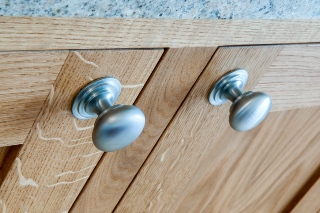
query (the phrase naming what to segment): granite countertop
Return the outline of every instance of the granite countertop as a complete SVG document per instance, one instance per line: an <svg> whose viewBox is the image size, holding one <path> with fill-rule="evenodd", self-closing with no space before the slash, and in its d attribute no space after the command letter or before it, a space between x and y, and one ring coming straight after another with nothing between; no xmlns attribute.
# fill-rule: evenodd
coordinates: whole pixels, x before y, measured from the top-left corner
<svg viewBox="0 0 320 213"><path fill-rule="evenodd" d="M178 19L320 19L320 0L242 0L244 1L236 0L150 0L146 1L136 0L71 0L67 1L59 0L0 0L0 16L32 16L55 17L85 17L108 18L155 18Z"/></svg>

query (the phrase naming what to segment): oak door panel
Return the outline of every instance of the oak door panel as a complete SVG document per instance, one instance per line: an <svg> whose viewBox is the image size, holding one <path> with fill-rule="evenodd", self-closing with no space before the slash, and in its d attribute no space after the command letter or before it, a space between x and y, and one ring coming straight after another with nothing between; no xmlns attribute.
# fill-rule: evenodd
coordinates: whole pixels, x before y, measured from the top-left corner
<svg viewBox="0 0 320 213"><path fill-rule="evenodd" d="M23 143L49 93L55 80L58 75L67 56L68 51L45 51L29 52L4 52L0 53L0 108L2 112L0 115L0 146L9 146Z"/></svg>
<svg viewBox="0 0 320 213"><path fill-rule="evenodd" d="M0 189L0 198L2 205L6 207L8 212L61 212L68 211L103 153L95 148L91 140L91 132L93 127L94 119L86 121L76 120L71 113L71 106L73 98L81 88L92 80L101 77L111 75L119 79L124 87L117 103L132 104L143 87L163 53L163 49L153 50L120 50L114 51L110 50L70 52L36 121L3 182Z"/></svg>
<svg viewBox="0 0 320 213"><path fill-rule="evenodd" d="M204 160L209 156L214 158L209 162L214 162L219 166L219 160L225 161L223 154L217 155L219 149L226 149L237 148L237 144L232 145L218 140L226 130L231 129L228 125L228 113L230 104L214 107L208 103L208 93L213 83L225 73L233 69L240 67L249 71L249 80L245 89L253 89L282 49L282 46L267 46L263 47L223 47L218 49L203 73L189 94L174 118L158 142L153 151L144 164L114 212L138 212L142 211L159 212L172 212L179 199L183 196L185 190L197 183L198 178L202 178L202 174L196 173L197 169L202 168L206 168Z"/></svg>
<svg viewBox="0 0 320 213"><path fill-rule="evenodd" d="M319 166L320 158L320 121L319 94L314 91L309 94L303 87L312 83L315 90L319 86L318 47L304 46L223 47L218 49L208 66L197 82L157 144L116 208L114 212L137 212L141 211L158 212L279 212L285 209L287 205L301 189ZM249 83L246 87L246 91L255 87L259 89L268 88L271 98L275 98L273 111L293 109L296 99L298 107L316 107L271 113L268 117L259 127L247 132L237 132L231 129L228 123L228 111L231 103L215 107L209 104L207 96L212 84L225 73L236 68L243 68L249 71ZM305 101L297 99L302 93L307 96ZM294 94L302 88L300 94ZM279 73L278 79L275 72ZM291 89L285 90L286 86Z"/></svg>
<svg viewBox="0 0 320 213"><path fill-rule="evenodd" d="M194 83L209 61L216 48L192 48L170 49L167 50L140 95L135 104L143 110L147 119L145 128L141 136L130 146L126 149L111 153L105 153L89 180L74 204L71 212L102 212L104 213L112 211L133 179L155 144L170 121Z"/></svg>
<svg viewBox="0 0 320 213"><path fill-rule="evenodd" d="M271 111L277 111L307 107L316 106L320 105L320 45L286 45L281 52L270 66L267 72L258 84L255 89L259 91L267 92L272 98L273 106Z"/></svg>
<svg viewBox="0 0 320 213"><path fill-rule="evenodd" d="M203 165L195 171L196 175L191 184L180 193L179 199L172 208L177 212L217 212L282 212L288 204L305 184L320 164L320 127L320 107L310 108L271 113L265 122L257 128L247 133L241 133L228 129L220 136L217 142L216 149L212 150L211 156L207 155L203 161ZM221 143L225 143L225 147L221 146ZM200 178L198 174L202 174Z"/></svg>

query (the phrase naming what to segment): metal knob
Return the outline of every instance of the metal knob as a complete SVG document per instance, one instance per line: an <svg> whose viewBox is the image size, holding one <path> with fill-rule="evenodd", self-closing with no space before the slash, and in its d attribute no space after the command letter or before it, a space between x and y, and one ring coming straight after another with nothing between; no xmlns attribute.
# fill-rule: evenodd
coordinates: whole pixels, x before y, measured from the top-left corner
<svg viewBox="0 0 320 213"><path fill-rule="evenodd" d="M216 82L211 90L209 97L209 100L212 105L219 105L224 103L229 100L233 102L230 109L229 122L232 128L238 131L246 131L251 129L255 127L259 124L265 119L269 112L271 108L272 102L270 97L266 93L260 92L254 92L250 91L243 93L242 90L246 84L248 77L248 72L242 69L237 69L231 72L230 72L222 77Z"/></svg>
<svg viewBox="0 0 320 213"><path fill-rule="evenodd" d="M136 140L143 130L145 123L145 115L139 108L131 105L113 105L121 93L121 84L116 78L110 77L105 77L96 80L84 87L77 95L74 100L72 108L72 112L75 117L79 119L89 119L97 117L92 134L92 139L95 146L101 151L110 152L119 150L131 144L135 140Z"/></svg>

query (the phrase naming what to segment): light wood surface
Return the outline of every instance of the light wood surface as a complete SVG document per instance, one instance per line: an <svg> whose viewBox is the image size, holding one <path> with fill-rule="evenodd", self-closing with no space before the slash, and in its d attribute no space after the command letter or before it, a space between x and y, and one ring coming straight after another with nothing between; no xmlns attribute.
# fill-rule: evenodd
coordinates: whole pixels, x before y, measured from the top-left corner
<svg viewBox="0 0 320 213"><path fill-rule="evenodd" d="M228 158L225 158L214 151L224 147L227 150L232 147L236 149L239 144L232 145L219 140L221 136L226 129L231 129L228 125L228 113L230 104L214 107L208 103L208 93L213 83L225 73L236 68L241 67L249 71L249 80L245 89L253 89L271 64L283 48L280 46L265 46L263 47L227 47L219 48L214 55L211 61L189 94L176 115L160 139L122 199L115 212L137 212L141 211L160 212L173 212L174 205L177 204L185 189L193 186L193 181L195 177L202 177L202 175L194 172L199 168L206 168L204 160L209 156L213 157L218 156L223 157L215 159L209 163L215 162L217 166L223 169L223 165Z"/></svg>
<svg viewBox="0 0 320 213"><path fill-rule="evenodd" d="M194 20L150 19L106 19L84 18L65 18L23 17L0 17L0 50L29 50L76 49L95 49L118 48L147 48L168 47L172 48L183 47L208 47L226 45L269 44L294 43L320 42L320 20Z"/></svg>
<svg viewBox="0 0 320 213"><path fill-rule="evenodd" d="M254 90L266 92L272 97L273 106L271 111L279 111L320 105L320 45L316 46L312 45L286 45L279 55L271 65L267 72L255 88Z"/></svg>
<svg viewBox="0 0 320 213"><path fill-rule="evenodd" d="M23 143L35 120L40 111L43 104L67 56L68 52L66 51L48 51L44 52L40 51L38 52L18 52L0 53L0 108L2 113L0 115L0 147L14 145Z"/></svg>
<svg viewBox="0 0 320 213"><path fill-rule="evenodd" d="M320 136L319 131L320 120L318 119L320 115L320 107L302 109L272 113L264 123L258 128L246 133L239 133L234 131L229 128L216 140L216 145L202 162L202 166L195 171L196 177L191 180L192 183L185 190L181 192L178 200L172 209L178 212L220 212L263 212L267 213L272 212L283 212L283 210L314 172L320 164L320 158L319 154L320 148L319 144Z"/></svg>
<svg viewBox="0 0 320 213"><path fill-rule="evenodd" d="M106 153L100 161L94 172L76 201L71 212L100 212L106 213L112 211L133 179L155 144L177 110L198 77L209 61L216 48L185 48L181 49L168 49L161 61L136 101L134 104L144 111L147 119L146 125L143 134L130 146L126 149L113 153Z"/></svg>
<svg viewBox="0 0 320 213"><path fill-rule="evenodd" d="M91 132L93 127L94 119L87 121L75 120L70 111L73 98L82 87L94 79L104 76L112 75L119 79L124 88L117 103L132 104L136 98L155 67L163 52L162 48L155 50L91 51L70 52L36 121L4 180L0 189L0 197L2 205L6 207L7 212L63 212L68 211L103 153L95 148L91 141Z"/></svg>
<svg viewBox="0 0 320 213"><path fill-rule="evenodd" d="M296 206L292 211L292 213L319 213L320 211L320 178L313 186Z"/></svg>

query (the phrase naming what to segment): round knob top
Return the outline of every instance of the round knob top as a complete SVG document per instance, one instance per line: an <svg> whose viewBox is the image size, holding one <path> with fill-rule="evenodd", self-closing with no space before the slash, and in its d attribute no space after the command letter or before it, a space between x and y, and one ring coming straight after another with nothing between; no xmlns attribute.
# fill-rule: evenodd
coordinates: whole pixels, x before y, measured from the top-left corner
<svg viewBox="0 0 320 213"><path fill-rule="evenodd" d="M272 102L270 97L266 94L262 92L254 92L250 91L245 93L244 93L235 100L232 105L230 109L229 122L232 128L239 131L245 131L249 130L253 128L263 121L268 114L271 108Z"/></svg>
<svg viewBox="0 0 320 213"><path fill-rule="evenodd" d="M143 112L137 107L129 105L116 105L109 108L100 114L95 123L92 135L93 143L98 149L106 152L110 152L114 151L119 150L131 144L135 140L136 140L141 133L144 127L145 123L145 117Z"/></svg>

